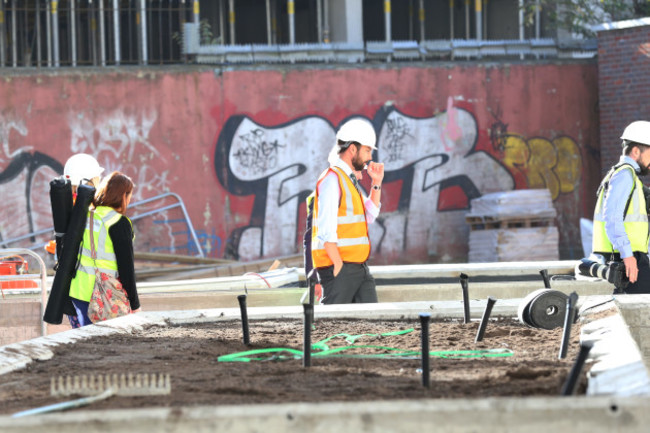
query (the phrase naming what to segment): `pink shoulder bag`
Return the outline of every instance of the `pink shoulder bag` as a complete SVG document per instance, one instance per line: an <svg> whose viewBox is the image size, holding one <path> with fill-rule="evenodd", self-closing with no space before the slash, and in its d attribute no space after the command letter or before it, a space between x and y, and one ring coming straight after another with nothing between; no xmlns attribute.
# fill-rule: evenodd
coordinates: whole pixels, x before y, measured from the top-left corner
<svg viewBox="0 0 650 433"><path fill-rule="evenodd" d="M90 239L91 255L95 269L95 283L88 309L88 317L94 323L106 320L111 319L131 313L130 303L127 295L121 283L116 277L100 271L96 265L96 252L94 242L94 234L92 229L94 226L94 210L90 210Z"/></svg>

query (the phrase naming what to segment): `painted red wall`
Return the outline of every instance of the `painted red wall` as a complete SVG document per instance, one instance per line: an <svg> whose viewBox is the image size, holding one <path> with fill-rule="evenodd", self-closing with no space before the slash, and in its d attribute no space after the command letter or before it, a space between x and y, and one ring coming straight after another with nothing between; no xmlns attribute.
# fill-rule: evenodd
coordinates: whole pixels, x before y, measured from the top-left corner
<svg viewBox="0 0 650 433"><path fill-rule="evenodd" d="M304 223L304 201L324 167L338 125L350 116L364 116L373 122L379 135L377 159L386 164L381 220L371 231L374 253L372 263L467 261L469 229L464 219L471 198L493 191L549 187L558 213L562 259L582 257L578 218L591 217L600 170L597 101L597 70L594 62L556 62L540 64L451 64L419 66L384 65L359 67L296 67L217 71L200 69L67 73L5 76L0 85L2 149L0 153L0 193L5 204L0 212L0 234L4 240L52 225L47 182L61 171L67 158L77 152L93 153L107 170L122 170L137 182L133 203L169 191L181 196L203 248L211 257L237 257L243 260L300 253ZM197 250L178 207L137 220L137 250L194 254ZM131 210L133 215L175 203L170 197Z"/></svg>

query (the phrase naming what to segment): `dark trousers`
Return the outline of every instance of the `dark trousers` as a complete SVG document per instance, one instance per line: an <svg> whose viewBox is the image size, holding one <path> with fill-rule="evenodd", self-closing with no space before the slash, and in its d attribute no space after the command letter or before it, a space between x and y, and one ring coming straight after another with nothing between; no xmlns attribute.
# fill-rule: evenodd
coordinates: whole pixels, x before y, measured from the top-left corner
<svg viewBox="0 0 650 433"><path fill-rule="evenodd" d="M628 284L625 288L616 287L613 294L646 294L650 293L650 262L647 254L639 252L633 252L634 256L637 260L638 273L637 282ZM619 255L615 254L612 258L614 261L623 262Z"/></svg>
<svg viewBox="0 0 650 433"><path fill-rule="evenodd" d="M342 268L338 275L334 277L333 272L334 266L317 269L323 290L322 304L370 303L377 303L377 298L375 281L370 273L367 264L344 263Z"/></svg>

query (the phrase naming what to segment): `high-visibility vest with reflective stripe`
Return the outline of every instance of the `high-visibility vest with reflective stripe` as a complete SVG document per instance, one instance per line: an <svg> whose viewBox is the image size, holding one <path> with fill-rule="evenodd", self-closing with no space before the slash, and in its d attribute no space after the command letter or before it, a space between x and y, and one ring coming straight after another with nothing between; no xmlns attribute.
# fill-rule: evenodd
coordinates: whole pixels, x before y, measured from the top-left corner
<svg viewBox="0 0 650 433"><path fill-rule="evenodd" d="M75 278L72 279L70 289L69 296L73 298L88 302L91 297L95 282L95 268L102 272L115 277L118 277L116 258L112 240L108 232L110 227L119 221L122 215L110 207L100 206L94 209L94 213L92 232L90 229L90 211L87 217L87 222L79 255L79 264ZM92 260L90 238L91 234L93 236L96 254L96 259Z"/></svg>
<svg viewBox="0 0 650 433"><path fill-rule="evenodd" d="M318 187L327 174L331 172L335 173L339 179L340 197L337 218L337 246L343 262L352 263L364 263L369 257L371 247L368 234L368 229L363 198L349 177L339 167L332 167L321 174L317 184L313 215L314 221L317 221L319 212L318 205ZM323 246L317 241L318 227L315 223L312 230L312 259L315 267L320 268L333 265Z"/></svg>
<svg viewBox="0 0 650 433"><path fill-rule="evenodd" d="M645 197L643 191L643 185L632 166L628 164L622 164L613 167L603 180L599 189L598 197L594 215L594 219L592 245L592 251L596 253L609 253L620 252L615 249L607 236L605 228L604 209L604 198L608 188L610 179L614 174L624 170L630 170L633 177L633 188L630 194L626 208L624 218L624 227L631 244L632 252L648 253L648 240L649 232L648 217Z"/></svg>

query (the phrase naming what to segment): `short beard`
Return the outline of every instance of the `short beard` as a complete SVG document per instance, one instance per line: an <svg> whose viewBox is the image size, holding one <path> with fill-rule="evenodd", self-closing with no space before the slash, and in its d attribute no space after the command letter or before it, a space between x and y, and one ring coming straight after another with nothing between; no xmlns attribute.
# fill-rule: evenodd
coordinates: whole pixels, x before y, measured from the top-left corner
<svg viewBox="0 0 650 433"><path fill-rule="evenodd" d="M353 158L352 163L353 167L355 171L360 171L364 169L366 164L366 162L360 161L358 154Z"/></svg>
<svg viewBox="0 0 650 433"><path fill-rule="evenodd" d="M644 166L646 167L640 165L640 170L638 175L641 176L647 176L650 172L650 170L648 166Z"/></svg>

